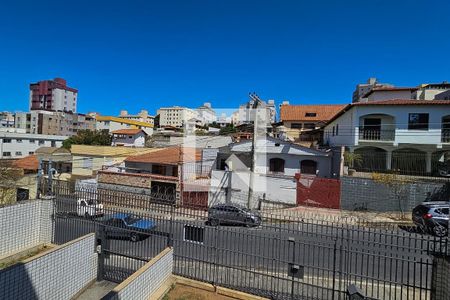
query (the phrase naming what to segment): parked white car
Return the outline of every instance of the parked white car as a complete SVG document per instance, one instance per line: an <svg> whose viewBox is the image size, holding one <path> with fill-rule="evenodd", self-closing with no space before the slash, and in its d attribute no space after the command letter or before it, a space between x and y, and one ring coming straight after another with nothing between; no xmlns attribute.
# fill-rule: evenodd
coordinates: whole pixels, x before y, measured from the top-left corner
<svg viewBox="0 0 450 300"><path fill-rule="evenodd" d="M101 204L94 200L88 199L78 199L77 202L77 212L78 216L93 217L98 217L103 215L104 213L103 208L103 204Z"/></svg>

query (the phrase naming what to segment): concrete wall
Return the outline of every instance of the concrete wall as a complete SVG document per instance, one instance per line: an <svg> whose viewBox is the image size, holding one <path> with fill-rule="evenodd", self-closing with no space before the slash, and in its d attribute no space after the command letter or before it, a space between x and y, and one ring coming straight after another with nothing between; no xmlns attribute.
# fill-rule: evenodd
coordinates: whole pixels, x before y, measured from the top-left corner
<svg viewBox="0 0 450 300"><path fill-rule="evenodd" d="M219 203L225 203L227 200L227 190L229 185L228 181L231 174L231 196L228 197L232 202L247 206L248 202L248 195L250 180L250 172L240 171L227 172L213 169L211 177L211 184L208 197L208 204L213 205ZM251 202L251 208L258 207L260 199L276 203L292 205L296 205L296 180L292 177L284 177L256 174L253 179L254 181L253 196Z"/></svg>
<svg viewBox="0 0 450 300"><path fill-rule="evenodd" d="M432 283L432 287L431 300L446 300L450 299L450 257L441 256L437 256L433 258L433 268Z"/></svg>
<svg viewBox="0 0 450 300"><path fill-rule="evenodd" d="M172 274L173 264L173 248L167 248L137 271L111 291L104 299L125 300L141 300L153 299L150 297L155 296L155 292L166 283L170 280Z"/></svg>
<svg viewBox="0 0 450 300"><path fill-rule="evenodd" d="M0 271L0 299L70 299L74 296L82 289L96 279L97 273L97 255L95 251L95 234L89 234L85 236L39 254L20 263L7 268Z"/></svg>
<svg viewBox="0 0 450 300"><path fill-rule="evenodd" d="M0 251L0 256L5 256L21 250L35 246L39 244L51 242L52 232L52 223L51 216L53 205L51 201L45 200L32 200L0 208L0 230L1 234Z"/></svg>
<svg viewBox="0 0 450 300"><path fill-rule="evenodd" d="M382 183L378 183L371 179L343 176L341 179L341 208L345 210L354 210L360 208L364 208L373 211L402 211L409 213L418 204L426 200L429 193L435 192L444 185L444 182L423 182L417 181L413 183L406 183L397 194L401 195L400 202L394 189Z"/></svg>

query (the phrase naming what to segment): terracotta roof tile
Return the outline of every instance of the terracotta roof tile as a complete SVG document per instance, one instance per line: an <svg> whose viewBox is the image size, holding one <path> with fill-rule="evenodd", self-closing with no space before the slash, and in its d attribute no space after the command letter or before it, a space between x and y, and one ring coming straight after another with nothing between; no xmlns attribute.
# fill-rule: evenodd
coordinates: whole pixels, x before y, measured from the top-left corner
<svg viewBox="0 0 450 300"><path fill-rule="evenodd" d="M39 168L39 162L36 155L31 155L14 161L12 164L13 167L17 168L21 168L21 169L34 171L35 170L37 171Z"/></svg>
<svg viewBox="0 0 450 300"><path fill-rule="evenodd" d="M341 110L346 106L344 105L281 105L280 110L280 119L283 121L327 121L332 118ZM307 112L308 113L316 114L311 116L307 116Z"/></svg>
<svg viewBox="0 0 450 300"><path fill-rule="evenodd" d="M382 105L450 105L450 100L424 100L404 99L391 99L387 100L380 100L374 101L360 102L354 103L351 105L358 106Z"/></svg>
<svg viewBox="0 0 450 300"><path fill-rule="evenodd" d="M124 161L129 162L135 162L150 163L161 164L176 165L180 163L187 162L201 161L201 151L202 150L188 147L177 147L164 148L160 150L153 152L129 157Z"/></svg>
<svg viewBox="0 0 450 300"><path fill-rule="evenodd" d="M116 134L133 135L137 134L141 132L142 132L146 133L141 129L122 129L113 131L112 130L112 134Z"/></svg>

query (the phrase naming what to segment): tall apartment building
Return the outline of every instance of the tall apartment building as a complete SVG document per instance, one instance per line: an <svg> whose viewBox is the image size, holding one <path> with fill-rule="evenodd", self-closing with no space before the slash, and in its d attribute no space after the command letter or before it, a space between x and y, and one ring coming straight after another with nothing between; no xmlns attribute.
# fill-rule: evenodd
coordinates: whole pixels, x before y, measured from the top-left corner
<svg viewBox="0 0 450 300"><path fill-rule="evenodd" d="M96 122L94 118L88 115L66 112L38 110L33 110L29 112L17 112L15 115L15 127L19 129L24 129L26 133L50 135L69 136L75 135L80 130L95 130Z"/></svg>
<svg viewBox="0 0 450 300"><path fill-rule="evenodd" d="M73 88L67 86L66 80L60 78L56 78L52 80L45 80L30 84L30 110L45 110L58 111L71 112L75 113L77 110L77 89Z"/></svg>
<svg viewBox="0 0 450 300"><path fill-rule="evenodd" d="M196 109L198 117L203 126L217 121L217 117L215 111L212 109L211 104L211 103L205 102L204 104Z"/></svg>
<svg viewBox="0 0 450 300"><path fill-rule="evenodd" d="M124 119L141 122L148 123L154 125L154 116L149 115L147 110L141 110L138 114L134 115L129 114L127 110L121 110L120 113L119 118Z"/></svg>
<svg viewBox="0 0 450 300"><path fill-rule="evenodd" d="M160 116L160 127L167 126L171 126L179 128L183 127L189 120L198 118L197 112L189 108L176 106L172 106L174 107L161 108L157 111Z"/></svg>

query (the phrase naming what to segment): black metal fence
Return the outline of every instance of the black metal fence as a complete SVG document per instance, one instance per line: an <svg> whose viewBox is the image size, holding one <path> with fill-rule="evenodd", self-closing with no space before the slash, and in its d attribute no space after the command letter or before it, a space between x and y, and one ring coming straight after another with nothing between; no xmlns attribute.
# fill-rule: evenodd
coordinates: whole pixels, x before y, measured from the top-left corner
<svg viewBox="0 0 450 300"><path fill-rule="evenodd" d="M78 199L90 199L98 201L98 191L88 190L71 192L70 184L55 182L52 191L55 196L54 231L54 242L60 244L90 232L96 232L101 246L99 272L99 277L118 282L126 278L168 245L172 245L174 249L174 274L274 299L346 299L349 285L355 285L368 297L375 299L431 299L433 266L432 253L446 253L447 240L400 228L380 229L366 227L355 222L329 222L279 214L262 213L263 223L257 227L207 225L208 215L205 210L177 207L171 202L153 195L121 195L124 205L113 203L118 199L103 202L102 212L108 217L98 217L81 213ZM127 227L105 222L110 215L131 215L136 219L149 220L157 226L144 231L139 228ZM121 239L108 236L107 231L125 231ZM130 207L128 199L138 199ZM132 237L133 232L139 234L139 240Z"/></svg>

